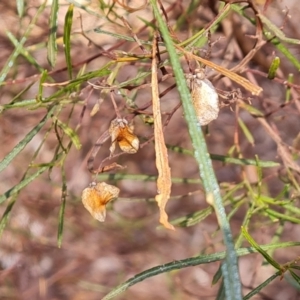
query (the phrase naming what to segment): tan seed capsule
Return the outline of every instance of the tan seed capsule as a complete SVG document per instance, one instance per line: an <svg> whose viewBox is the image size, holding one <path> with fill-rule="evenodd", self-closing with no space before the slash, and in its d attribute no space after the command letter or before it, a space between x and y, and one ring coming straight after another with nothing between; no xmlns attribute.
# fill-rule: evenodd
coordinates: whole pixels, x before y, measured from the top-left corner
<svg viewBox="0 0 300 300"><path fill-rule="evenodd" d="M206 125L217 118L219 113L219 102L218 95L214 87L210 81L205 77L203 70L195 69L196 74L194 75L191 74L187 75L187 83L191 91L192 98L198 121L200 125Z"/></svg>
<svg viewBox="0 0 300 300"><path fill-rule="evenodd" d="M126 153L133 154L137 152L139 147L139 140L137 136L133 133L134 128L133 125L129 125L127 120L125 119L117 119L119 118L112 120L109 130L110 136L111 134L112 146L111 144L110 150L111 154L113 154L115 150L116 144L118 144L121 150Z"/></svg>
<svg viewBox="0 0 300 300"><path fill-rule="evenodd" d="M104 183L106 182L98 183L92 182L89 186L83 190L82 195L82 202L84 206L90 213L94 218L101 222L105 222L106 212L106 204L111 201L117 199L120 191L117 187Z"/></svg>

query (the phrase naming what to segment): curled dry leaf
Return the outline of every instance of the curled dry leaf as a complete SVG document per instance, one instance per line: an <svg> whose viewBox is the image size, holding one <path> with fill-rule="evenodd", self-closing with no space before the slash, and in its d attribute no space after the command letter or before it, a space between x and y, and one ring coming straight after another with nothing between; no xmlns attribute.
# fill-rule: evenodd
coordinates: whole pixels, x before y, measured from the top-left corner
<svg viewBox="0 0 300 300"><path fill-rule="evenodd" d="M198 121L200 125L206 125L217 118L219 113L219 102L218 95L214 87L210 81L206 78L203 70L197 68L195 76L191 74L187 75L187 83L191 91L193 105L195 109Z"/></svg>
<svg viewBox="0 0 300 300"><path fill-rule="evenodd" d="M128 124L127 120L123 118L124 119L117 118L112 121L109 129L110 137L111 135L112 144L110 148L111 156L114 152L116 147L116 144L118 144L121 150L126 153L133 154L137 152L139 147L139 140L137 136L133 133L134 128L132 124Z"/></svg>
<svg viewBox="0 0 300 300"><path fill-rule="evenodd" d="M155 199L158 204L160 211L160 222L166 228L174 230L174 226L168 222L168 216L165 210L165 207L170 197L172 181L171 180L171 173L170 168L168 162L168 157L167 148L165 144L163 132L162 120L160 108L160 102L158 88L157 72L156 53L156 45L155 38L153 43L152 66L152 103L153 109L154 131L155 146L156 166L158 171L157 188L157 194L155 197Z"/></svg>
<svg viewBox="0 0 300 300"><path fill-rule="evenodd" d="M89 186L83 190L82 195L82 201L84 206L90 213L94 218L101 222L105 222L106 212L106 204L111 201L117 199L120 191L117 187L107 184L104 182L98 183L92 182Z"/></svg>

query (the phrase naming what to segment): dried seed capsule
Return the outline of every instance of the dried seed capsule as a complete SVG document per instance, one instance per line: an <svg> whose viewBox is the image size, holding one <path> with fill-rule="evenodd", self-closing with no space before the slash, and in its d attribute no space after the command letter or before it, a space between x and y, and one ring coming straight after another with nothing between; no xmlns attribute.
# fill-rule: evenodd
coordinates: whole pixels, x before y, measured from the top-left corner
<svg viewBox="0 0 300 300"><path fill-rule="evenodd" d="M219 109L219 104L218 95L214 87L210 81L205 77L204 71L200 69L195 69L196 74L194 75L191 74L187 75L187 83L191 91L192 99L193 103L196 113L198 121L200 125L207 125L218 117Z"/></svg>
<svg viewBox="0 0 300 300"><path fill-rule="evenodd" d="M137 136L133 133L134 128L132 124L130 125L129 125L127 120L125 119L117 119L119 118L112 120L109 130L111 137L112 144L110 148L111 155L114 153L116 145L117 142L120 148L123 152L133 154L137 152L139 147L139 140Z"/></svg>
<svg viewBox="0 0 300 300"><path fill-rule="evenodd" d="M82 201L84 206L90 213L94 218L101 222L105 222L106 212L106 204L111 201L117 199L120 191L117 187L104 183L106 182L98 183L92 182L89 186L83 190L82 195Z"/></svg>

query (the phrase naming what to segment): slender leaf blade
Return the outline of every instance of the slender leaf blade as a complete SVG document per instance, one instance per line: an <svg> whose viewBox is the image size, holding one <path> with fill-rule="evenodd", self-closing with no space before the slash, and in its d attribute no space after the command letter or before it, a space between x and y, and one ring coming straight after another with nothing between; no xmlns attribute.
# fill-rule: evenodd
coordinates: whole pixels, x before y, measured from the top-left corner
<svg viewBox="0 0 300 300"><path fill-rule="evenodd" d="M5 228L7 224L13 207L16 202L17 193L16 195L15 193L13 200L12 198L10 202L7 206L1 218L0 225L0 237L1 237Z"/></svg>
<svg viewBox="0 0 300 300"><path fill-rule="evenodd" d="M211 254L205 255L201 255L194 257L181 260L174 261L148 269L136 275L112 290L112 291L102 298L102 300L108 300L113 298L120 294L126 290L130 287L148 278L164 273L189 267L223 260L226 256L226 252L218 252ZM300 246L300 242L287 242L283 243L264 245L259 246L265 251L281 248ZM257 249L253 247L246 248L241 248L237 250L237 254L239 257L257 252Z"/></svg>
<svg viewBox="0 0 300 300"><path fill-rule="evenodd" d="M200 175L203 181L204 188L206 192L207 201L213 204L218 220L221 229L223 234L224 240L227 250L226 258L222 266L222 270L224 278L225 288L225 292L228 299L234 300L238 300L242 299L242 294L236 254L233 242L232 235L229 224L226 217L226 213L223 205L219 187L212 167L212 163L209 157L204 137L200 125L198 124L190 93L188 89L181 65L167 27L158 10L157 5L155 0L150 0L155 17L157 21L166 46L175 75L177 86L182 102L186 120L188 124L189 131L194 149L194 156L199 166L200 171Z"/></svg>
<svg viewBox="0 0 300 300"><path fill-rule="evenodd" d="M54 107L52 107L45 116L39 123L39 124L32 129L25 137L25 138L21 141L8 153L0 163L0 172L4 170L9 164L24 148L40 130L44 125L49 118L51 117L54 110Z"/></svg>
<svg viewBox="0 0 300 300"><path fill-rule="evenodd" d="M259 293L262 289L268 285L275 279L280 276L281 272L279 271L277 272L262 283L254 289L243 298L243 300L247 300L252 298L255 295Z"/></svg>
<svg viewBox="0 0 300 300"><path fill-rule="evenodd" d="M251 133L251 132L246 125L243 120L239 117L238 118L238 123L243 132L249 143L253 146L254 146L254 139L252 134Z"/></svg>
<svg viewBox="0 0 300 300"><path fill-rule="evenodd" d="M61 248L63 234L64 220L64 215L66 203L67 193L67 188L65 171L62 167L62 178L63 180L62 185L62 189L61 204L59 214L59 222L58 227L57 240L58 248Z"/></svg>
<svg viewBox="0 0 300 300"><path fill-rule="evenodd" d="M0 203L4 202L6 200L13 195L17 193L31 182L48 169L49 169L49 166L45 166L40 168L39 169L39 170L30 176L27 177L18 184L13 187L5 192L4 194L0 196Z"/></svg>
<svg viewBox="0 0 300 300"><path fill-rule="evenodd" d="M268 79L272 79L271 80L275 78L276 74L277 71L280 65L280 58L276 56L272 61L271 65L268 71Z"/></svg>
<svg viewBox="0 0 300 300"><path fill-rule="evenodd" d="M272 266L278 270L281 270L281 266L264 250L257 244L244 227L242 227L242 232L244 236L251 245L253 247L269 262Z"/></svg>
<svg viewBox="0 0 300 300"><path fill-rule="evenodd" d="M16 0L18 14L20 18L22 18L24 14L24 6L25 8L24 0Z"/></svg>
<svg viewBox="0 0 300 300"><path fill-rule="evenodd" d="M77 134L74 130L64 123L57 119L56 120L57 124L64 132L67 136L69 136L72 142L78 151L80 149L82 145L81 144L79 138Z"/></svg>
<svg viewBox="0 0 300 300"><path fill-rule="evenodd" d="M50 17L49 30L50 31L49 36L47 48L48 51L47 56L48 61L51 67L54 67L56 63L57 55L57 39L56 41L57 33L57 28L58 16L59 4L58 0L54 0L52 1Z"/></svg>
<svg viewBox="0 0 300 300"><path fill-rule="evenodd" d="M70 44L71 38L71 31L73 19L73 12L74 4L70 4L70 5L67 12L65 17L64 32L63 36L64 50L66 61L69 77L71 80L72 78L72 71L71 52L71 42Z"/></svg>
<svg viewBox="0 0 300 300"><path fill-rule="evenodd" d="M0 73L0 86L4 84L4 81L9 71L14 64L16 59L22 50L23 44L27 41L27 37L30 33L38 19L38 18L45 8L45 7L47 0L45 0L45 2L41 5L32 19L29 25L20 41L18 45L9 57L8 59L5 63Z"/></svg>

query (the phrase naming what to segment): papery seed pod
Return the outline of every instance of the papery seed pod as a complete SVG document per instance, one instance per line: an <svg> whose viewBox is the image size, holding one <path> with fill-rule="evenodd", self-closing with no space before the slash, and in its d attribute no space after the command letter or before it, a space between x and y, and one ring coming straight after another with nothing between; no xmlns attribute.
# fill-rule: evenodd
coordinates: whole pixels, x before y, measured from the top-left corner
<svg viewBox="0 0 300 300"><path fill-rule="evenodd" d="M193 105L195 109L198 121L200 125L206 125L217 118L219 111L219 102L218 95L214 87L210 81L206 78L204 72L200 69L195 69L196 74L194 75L191 74L187 75L187 83L191 91Z"/></svg>
<svg viewBox="0 0 300 300"><path fill-rule="evenodd" d="M111 155L114 153L116 145L117 142L120 148L123 152L133 154L137 152L139 147L139 140L137 136L133 133L134 128L132 124L130 125L129 125L127 120L125 119L117 119L119 118L112 120L109 130L111 137L112 144L110 148Z"/></svg>
<svg viewBox="0 0 300 300"><path fill-rule="evenodd" d="M98 183L92 182L89 186L83 190L82 195L82 202L84 206L90 213L94 218L101 222L105 222L106 212L106 204L111 201L117 199L120 191L117 187L107 184L104 182Z"/></svg>

